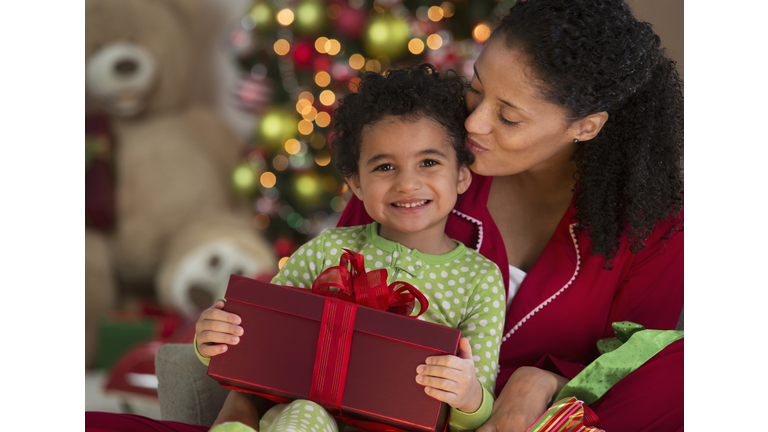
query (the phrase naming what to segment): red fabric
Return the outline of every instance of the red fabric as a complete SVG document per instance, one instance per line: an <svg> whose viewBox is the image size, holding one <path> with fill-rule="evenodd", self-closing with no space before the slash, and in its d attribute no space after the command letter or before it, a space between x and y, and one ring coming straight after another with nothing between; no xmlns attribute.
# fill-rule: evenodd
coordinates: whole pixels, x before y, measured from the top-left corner
<svg viewBox="0 0 768 432"><path fill-rule="evenodd" d="M608 432L617 431L669 432L683 430L684 418L684 339L671 344L631 374L617 383L600 399L591 405L599 418L603 429Z"/></svg>
<svg viewBox="0 0 768 432"><path fill-rule="evenodd" d="M572 378L599 355L596 344L599 339L614 336L611 323L619 321L633 321L649 329L671 330L675 328L683 305L683 239L682 224L659 222L645 243L645 248L636 254L631 253L624 238L613 262L613 270L604 270L604 258L590 253L591 242L582 234L572 236L570 225L574 222L575 210L572 204L563 217L541 255L520 286L508 310L503 334L507 339L502 343L499 364L501 369L496 384L496 393L500 392L512 373L521 366L536 366ZM480 242L480 253L495 262L503 273L505 284L509 281L507 256L499 231L486 208L492 178L473 174L471 186L454 208L468 217L451 214L446 227L446 234L473 248ZM340 218L339 227L370 223L370 219L360 201L353 197ZM683 401L682 389L679 394L674 392L666 395L675 400ZM666 410L652 414L653 418L664 417ZM619 429L624 431L637 430L632 428Z"/></svg>
<svg viewBox="0 0 768 432"><path fill-rule="evenodd" d="M349 357L354 324L358 305L331 297L326 296L318 341L309 400L315 401L334 415L339 415L349 365Z"/></svg>
<svg viewBox="0 0 768 432"><path fill-rule="evenodd" d="M165 421L160 421L137 415L100 412L85 412L85 432L201 432L208 431L210 427L198 425L191 425L177 422Z"/></svg>

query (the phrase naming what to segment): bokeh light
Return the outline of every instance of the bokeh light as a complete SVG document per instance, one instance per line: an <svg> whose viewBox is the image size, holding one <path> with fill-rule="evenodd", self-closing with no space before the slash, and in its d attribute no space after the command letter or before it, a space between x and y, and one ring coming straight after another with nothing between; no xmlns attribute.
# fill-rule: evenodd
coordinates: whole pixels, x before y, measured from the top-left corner
<svg viewBox="0 0 768 432"><path fill-rule="evenodd" d="M281 155L278 155L273 159L272 164L275 170L280 171L281 171L285 170L288 166L288 160L285 156Z"/></svg>
<svg viewBox="0 0 768 432"><path fill-rule="evenodd" d="M285 150L287 153L292 155L298 153L301 148L301 145L299 141L293 138L290 139L285 142L284 146Z"/></svg>
<svg viewBox="0 0 768 432"><path fill-rule="evenodd" d="M270 188L275 186L276 182L276 177L273 173L269 172L266 172L261 175L260 180L261 185L266 188Z"/></svg>
<svg viewBox="0 0 768 432"><path fill-rule="evenodd" d="M341 44L335 39L330 39L326 42L325 46L325 50L327 54L331 55L335 55L339 53L341 49Z"/></svg>
<svg viewBox="0 0 768 432"><path fill-rule="evenodd" d="M472 35L474 40L480 43L484 43L490 37L491 33L489 26L483 23L479 23L473 30Z"/></svg>
<svg viewBox="0 0 768 432"><path fill-rule="evenodd" d="M280 39L274 43L274 51L279 55L287 55L290 50L290 44L287 40L283 39Z"/></svg>
<svg viewBox="0 0 768 432"><path fill-rule="evenodd" d="M309 109L305 110L307 112L303 112L302 115L303 119L309 121L314 121L317 115L317 109L310 105Z"/></svg>
<svg viewBox="0 0 768 432"><path fill-rule="evenodd" d="M442 45L442 39L439 35L435 34L433 34L427 37L427 45L430 49L435 50L439 49Z"/></svg>
<svg viewBox="0 0 768 432"><path fill-rule="evenodd" d="M314 128L314 126L312 122L307 120L301 120L298 125L298 131L303 135L307 135L311 134ZM322 101L322 93L321 95L321 103Z"/></svg>
<svg viewBox="0 0 768 432"><path fill-rule="evenodd" d="M286 8L278 12L276 19L281 25L286 26L290 25L294 20L294 14L291 10Z"/></svg>
<svg viewBox="0 0 768 432"><path fill-rule="evenodd" d="M415 38L410 41L409 40L408 47L409 51L413 54L417 55L422 53L424 49L424 43L421 39L417 38Z"/></svg>
<svg viewBox="0 0 768 432"><path fill-rule="evenodd" d="M325 48L328 41L328 38L324 37L319 37L315 42L315 48L319 53L323 54L327 53Z"/></svg>
<svg viewBox="0 0 768 432"><path fill-rule="evenodd" d="M270 222L270 217L267 215L262 213L258 213L254 218L254 224L257 228L261 230L265 229L269 226Z"/></svg>
<svg viewBox="0 0 768 432"><path fill-rule="evenodd" d="M444 16L444 12L442 8L438 6L433 6L431 7L430 7L427 13L430 20L436 22L440 21L443 17Z"/></svg>
<svg viewBox="0 0 768 432"><path fill-rule="evenodd" d="M319 99L322 104L326 106L330 106L334 103L336 98L334 93L329 90L325 90L320 94Z"/></svg>
<svg viewBox="0 0 768 432"><path fill-rule="evenodd" d="M330 124L331 118L329 114L325 112L318 112L314 120L318 127L326 127Z"/></svg>
<svg viewBox="0 0 768 432"><path fill-rule="evenodd" d="M315 162L320 166L325 166L329 164L331 160L331 157L329 153L323 150L323 151L318 152L315 156Z"/></svg>
<svg viewBox="0 0 768 432"><path fill-rule="evenodd" d="M321 87L325 87L329 85L331 81L331 77L328 73L324 71L319 71L315 76L315 82L317 85Z"/></svg>
<svg viewBox="0 0 768 432"><path fill-rule="evenodd" d="M443 16L446 18L449 18L453 16L455 12L455 7L453 3L448 1L444 1L440 6L443 12Z"/></svg>
<svg viewBox="0 0 768 432"><path fill-rule="evenodd" d="M361 69L364 65L365 64L365 60L363 56L359 54L353 54L349 59L349 64L353 69L357 70Z"/></svg>
<svg viewBox="0 0 768 432"><path fill-rule="evenodd" d="M377 73L381 72L381 64L378 60L372 59L367 62L365 66L365 70L368 71L376 72Z"/></svg>

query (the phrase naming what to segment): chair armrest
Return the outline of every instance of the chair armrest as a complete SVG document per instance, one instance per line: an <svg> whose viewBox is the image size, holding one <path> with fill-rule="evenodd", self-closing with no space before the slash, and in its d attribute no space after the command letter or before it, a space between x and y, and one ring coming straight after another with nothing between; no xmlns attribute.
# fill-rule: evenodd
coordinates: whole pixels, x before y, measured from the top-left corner
<svg viewBox="0 0 768 432"><path fill-rule="evenodd" d="M158 381L158 395L162 420L173 421L206 426L211 426L215 420L225 400L229 390L221 386L214 380L206 375L207 368L197 358L192 344L164 344L158 349L155 360L155 370Z"/></svg>

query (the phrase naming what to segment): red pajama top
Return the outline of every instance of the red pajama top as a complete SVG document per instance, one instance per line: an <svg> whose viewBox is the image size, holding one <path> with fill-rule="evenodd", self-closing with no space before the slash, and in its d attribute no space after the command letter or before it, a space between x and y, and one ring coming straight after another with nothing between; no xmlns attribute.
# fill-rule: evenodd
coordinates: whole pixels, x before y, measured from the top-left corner
<svg viewBox="0 0 768 432"><path fill-rule="evenodd" d="M645 248L636 254L630 253L628 243L624 237L610 270L604 270L605 258L590 253L591 243L585 236L574 232L575 209L571 203L542 253L523 281L508 308L502 340L496 389L497 395L512 373L521 366L536 366L562 375L570 379L599 355L596 344L599 339L614 336L611 323L621 321L632 321L650 329L672 330L676 326L683 304L683 238L682 223L658 222L646 242ZM492 178L473 174L472 185L458 201L446 224L446 234L476 250L499 266L506 284L509 280L509 270L505 247L500 234L487 208ZM373 222L362 203L353 196L340 218L338 226L354 226Z"/></svg>

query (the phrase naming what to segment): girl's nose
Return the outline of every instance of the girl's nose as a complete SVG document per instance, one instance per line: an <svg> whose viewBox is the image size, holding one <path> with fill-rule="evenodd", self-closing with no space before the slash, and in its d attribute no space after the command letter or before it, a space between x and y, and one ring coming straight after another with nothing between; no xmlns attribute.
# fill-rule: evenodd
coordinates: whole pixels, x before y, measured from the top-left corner
<svg viewBox="0 0 768 432"><path fill-rule="evenodd" d="M490 119L492 114L486 104L480 103L470 114L465 121L465 128L469 134L485 135L490 133L492 129Z"/></svg>
<svg viewBox="0 0 768 432"><path fill-rule="evenodd" d="M395 183L395 187L396 191L404 193L410 193L420 189L422 185L421 179L419 177L417 173L409 171L401 171L398 175Z"/></svg>

